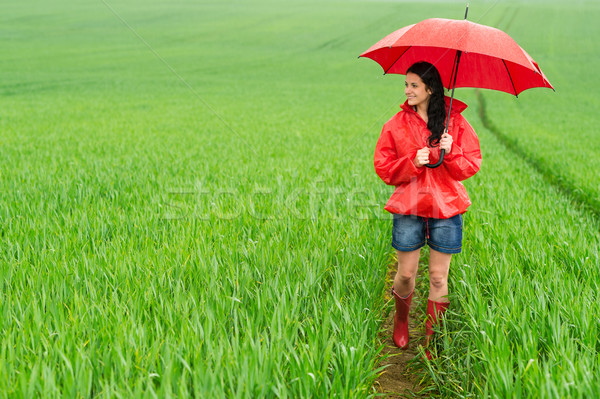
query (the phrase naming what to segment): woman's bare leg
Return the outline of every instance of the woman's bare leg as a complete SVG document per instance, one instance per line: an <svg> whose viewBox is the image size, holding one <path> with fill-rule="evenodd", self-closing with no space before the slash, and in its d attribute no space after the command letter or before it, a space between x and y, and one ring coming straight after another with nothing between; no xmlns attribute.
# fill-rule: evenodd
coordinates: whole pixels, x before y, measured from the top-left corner
<svg viewBox="0 0 600 399"><path fill-rule="evenodd" d="M430 249L429 272L430 288L429 299L438 302L448 302L448 280L449 268L452 255L440 252Z"/></svg>
<svg viewBox="0 0 600 399"><path fill-rule="evenodd" d="M414 251L408 252L397 251L398 267L393 286L394 291L401 297L407 297L414 289L416 276L418 269L418 265L420 253L420 249Z"/></svg>

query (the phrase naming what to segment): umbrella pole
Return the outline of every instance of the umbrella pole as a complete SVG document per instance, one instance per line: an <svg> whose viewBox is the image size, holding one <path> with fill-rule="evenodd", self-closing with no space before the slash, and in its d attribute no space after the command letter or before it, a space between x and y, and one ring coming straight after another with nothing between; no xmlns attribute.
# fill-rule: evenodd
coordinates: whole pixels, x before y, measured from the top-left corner
<svg viewBox="0 0 600 399"><path fill-rule="evenodd" d="M462 51L457 51L456 56L454 73L452 85L452 89L450 102L449 107L446 124L445 131L447 131L448 130L450 117L450 113L452 106L454 95L456 85L457 75L459 65L461 56L462 55Z"/></svg>

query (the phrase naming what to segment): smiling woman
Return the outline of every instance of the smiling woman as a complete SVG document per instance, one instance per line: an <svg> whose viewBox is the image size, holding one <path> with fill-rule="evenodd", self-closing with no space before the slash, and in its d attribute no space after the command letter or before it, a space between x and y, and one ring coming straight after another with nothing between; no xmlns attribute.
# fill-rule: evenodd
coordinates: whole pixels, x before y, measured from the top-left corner
<svg viewBox="0 0 600 399"><path fill-rule="evenodd" d="M481 157L477 135L460 112L467 107L459 103L449 110L440 76L435 67L427 62L418 62L408 69L405 84L406 101L402 107L403 111L397 114L385 124L376 146L374 164L377 173L386 184L395 186L395 190L385 209L393 214L392 246L397 250L398 268L392 290L396 305L396 311L393 338L395 345L401 348L407 348L409 343L408 326L408 313L412 299L421 248L427 243L430 248L429 273L430 281L426 329L426 357L431 358L430 344L434 325L448 307L448 275L452 254L460 253L462 244L462 216L470 204L465 188L460 182L474 175L480 169ZM432 156L438 156L442 148L447 155L442 167L434 169L425 168ZM447 112L451 112L449 130L444 132L444 122Z"/></svg>

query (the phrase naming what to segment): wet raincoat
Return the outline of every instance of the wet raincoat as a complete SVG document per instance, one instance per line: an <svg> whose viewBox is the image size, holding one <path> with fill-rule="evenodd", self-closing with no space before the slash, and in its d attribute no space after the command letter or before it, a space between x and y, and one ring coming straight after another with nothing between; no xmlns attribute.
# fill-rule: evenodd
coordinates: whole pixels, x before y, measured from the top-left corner
<svg viewBox="0 0 600 399"><path fill-rule="evenodd" d="M418 150L426 146L430 133L425 122L411 106L406 102L401 106L402 110L385 123L375 150L374 163L376 172L385 183L396 187L385 207L388 212L431 218L446 219L465 212L471 203L462 181L472 176L479 170L482 159L477 135L461 113L468 106L454 98L448 130L453 139L452 149L439 167L431 169L426 167L416 167L413 162ZM433 164L439 160L439 146L431 151L429 160ZM448 110L449 98L446 97L446 110Z"/></svg>

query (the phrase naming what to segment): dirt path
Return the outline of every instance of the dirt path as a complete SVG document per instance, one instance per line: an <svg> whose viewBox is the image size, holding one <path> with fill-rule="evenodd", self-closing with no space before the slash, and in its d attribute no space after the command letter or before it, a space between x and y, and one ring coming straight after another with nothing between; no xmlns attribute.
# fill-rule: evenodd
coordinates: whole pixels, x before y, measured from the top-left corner
<svg viewBox="0 0 600 399"><path fill-rule="evenodd" d="M422 322L424 315L416 313L416 309L420 308L421 298L415 296L412 301L409 322L409 328L410 340L408 349L402 350L396 347L392 340L394 313L393 308L384 323L385 331L381 338L385 346L381 354L388 357L380 363L380 366L387 366L375 382L374 386L380 393L384 393L386 398L393 398L408 397L415 398L427 397L416 394L425 387L418 385L419 373L415 373L413 360L418 356L418 347L424 338L424 326ZM395 273L395 264L392 264L390 269L386 291L386 299L391 301L391 287Z"/></svg>

